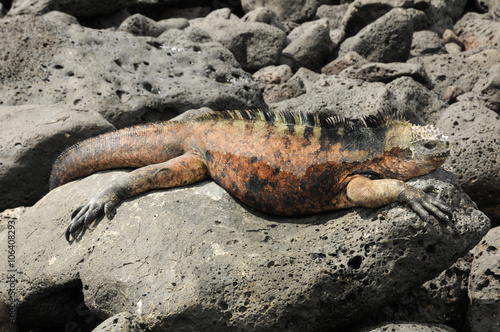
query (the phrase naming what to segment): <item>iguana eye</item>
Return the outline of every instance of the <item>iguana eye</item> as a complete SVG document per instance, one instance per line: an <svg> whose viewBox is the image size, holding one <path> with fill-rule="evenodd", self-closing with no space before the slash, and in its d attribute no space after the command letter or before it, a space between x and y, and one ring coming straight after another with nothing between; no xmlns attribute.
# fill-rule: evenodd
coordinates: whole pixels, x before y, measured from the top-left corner
<svg viewBox="0 0 500 332"><path fill-rule="evenodd" d="M427 149L431 150L435 148L437 144L436 142L426 142L428 143L424 144L424 147Z"/></svg>

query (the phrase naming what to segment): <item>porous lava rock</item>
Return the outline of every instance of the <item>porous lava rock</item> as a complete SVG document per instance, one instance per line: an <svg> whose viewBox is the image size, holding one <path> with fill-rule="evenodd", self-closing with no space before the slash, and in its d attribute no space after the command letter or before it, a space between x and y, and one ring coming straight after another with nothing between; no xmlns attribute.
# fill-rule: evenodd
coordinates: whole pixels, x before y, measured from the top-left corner
<svg viewBox="0 0 500 332"><path fill-rule="evenodd" d="M239 203L214 182L205 182L182 188L148 193L123 202L113 220L103 219L71 243L65 242L64 233L71 211L110 181L121 176L123 171L102 172L55 189L22 215L17 223L16 239L20 244L16 258L19 269L19 295L18 317L23 330L45 325L60 328L72 311L70 306L61 306L61 301L73 300L68 303L96 315L95 324L124 311L132 313L141 327L147 330L201 330L208 327L222 331L283 331L340 329L355 323L367 313L436 275L473 247L489 229L489 221L464 194L451 175L442 170L409 182L421 188L434 184L433 194L454 207L453 219L447 222L432 219L425 223L410 209L397 203L380 209L359 208L313 216L288 218L266 215L250 209ZM6 261L6 247L0 250L1 260ZM8 232L3 228L0 236L3 243ZM50 311L37 309L42 302Z"/></svg>
<svg viewBox="0 0 500 332"><path fill-rule="evenodd" d="M3 105L37 104L42 105L63 104L78 109L97 111L116 126L121 127L139 122L170 118L188 109L206 106L216 109L247 108L258 108L264 105L260 93L250 74L242 70L232 53L218 43L211 42L197 43L168 34L163 38L138 38L125 32L101 31L72 24L66 25L48 21L42 17L22 16L3 19L0 23L0 58L4 59L0 71L0 100Z"/></svg>

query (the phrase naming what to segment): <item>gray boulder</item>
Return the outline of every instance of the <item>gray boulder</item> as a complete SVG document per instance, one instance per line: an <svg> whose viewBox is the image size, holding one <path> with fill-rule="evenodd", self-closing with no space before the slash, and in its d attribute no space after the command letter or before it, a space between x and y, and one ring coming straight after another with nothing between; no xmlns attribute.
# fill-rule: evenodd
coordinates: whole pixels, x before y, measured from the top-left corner
<svg viewBox="0 0 500 332"><path fill-rule="evenodd" d="M137 322L132 314L128 312L123 312L115 315L107 319L94 329L92 332L113 332L117 331L124 332L145 332L140 326Z"/></svg>
<svg viewBox="0 0 500 332"><path fill-rule="evenodd" d="M260 7L266 7L276 14L281 21L287 21L302 22L311 18L315 15L318 4L319 3L315 0L293 1L285 0L242 0L241 3L242 7L245 12L249 12Z"/></svg>
<svg viewBox="0 0 500 332"><path fill-rule="evenodd" d="M455 103L442 113L441 119L437 122L437 126L450 136L451 150L451 156L442 167L456 174L462 187L486 214L491 218L495 225L500 225L500 216L498 207L500 206L500 155L497 150L500 139L500 119L498 114L486 107L482 103L465 101Z"/></svg>
<svg viewBox="0 0 500 332"><path fill-rule="evenodd" d="M141 36L148 36L157 37L163 33L167 28L161 25L152 19L141 14L134 14L134 15L127 17L120 25L117 30L120 31L128 32L134 35Z"/></svg>
<svg viewBox="0 0 500 332"><path fill-rule="evenodd" d="M498 64L493 66L490 68L486 77L479 79L473 88L472 95L485 103L485 105L500 115L500 61Z"/></svg>
<svg viewBox="0 0 500 332"><path fill-rule="evenodd" d="M396 63L398 62L388 63L382 63L370 62L370 63L359 65L355 65L345 69L338 75L341 77L347 77L357 79L363 79L370 82L381 82L388 83L398 78L405 76L410 77L419 82L424 84L427 83L428 79L423 66L420 64Z"/></svg>
<svg viewBox="0 0 500 332"><path fill-rule="evenodd" d="M308 112L316 113L339 114L348 117L356 117L367 114L376 112L383 109L387 104L387 91L384 84L379 82L368 82L356 79L343 78L333 75L334 76L321 75L317 81L314 88L310 88L307 94L304 94L292 99L281 101L270 105L270 109L277 111L296 111L305 110Z"/></svg>
<svg viewBox="0 0 500 332"><path fill-rule="evenodd" d="M270 25L258 22L244 22L227 19L211 19L207 18L191 23L192 26L203 30L215 41L219 42L232 52L243 69L249 71L255 71L265 66L277 64L280 55L286 43L286 34L281 30Z"/></svg>
<svg viewBox="0 0 500 332"><path fill-rule="evenodd" d="M500 63L500 50L492 49L486 49L482 51L481 51L469 56L468 59L474 61L478 62L490 69L494 66Z"/></svg>
<svg viewBox="0 0 500 332"><path fill-rule="evenodd" d="M293 30L287 37L291 41L283 50L280 59L280 63L289 65L295 71L302 67L313 70L318 70L326 63L331 49L333 45L329 35L329 27L327 18L305 23Z"/></svg>
<svg viewBox="0 0 500 332"><path fill-rule="evenodd" d="M278 66L269 66L262 68L253 74L252 76L259 86L259 88L264 89L267 85L272 84L278 84L283 83L290 79L293 73L291 69L288 65L282 65Z"/></svg>
<svg viewBox="0 0 500 332"><path fill-rule="evenodd" d="M427 29L441 35L447 30L452 30L454 22L452 18L448 15L446 7L442 5L444 5L444 1L437 1L437 4L431 6L427 9L425 11L426 16L429 23Z"/></svg>
<svg viewBox="0 0 500 332"><path fill-rule="evenodd" d="M481 14L470 12L465 15L455 24L454 29L467 50L477 48L482 46L495 49L500 50L500 21L497 22L490 20L486 14L481 15Z"/></svg>
<svg viewBox="0 0 500 332"><path fill-rule="evenodd" d="M370 114L392 108L401 110L405 118L413 122L423 124L423 120L438 119L441 107L445 107L444 103L438 100L437 96L409 77L399 78L386 85L380 82L368 82L363 80L340 77L336 75L317 75L317 76L299 77L307 93L294 98L277 102L269 105L270 109L277 111L296 111L305 110L309 112L332 114L337 114L348 117L357 117Z"/></svg>
<svg viewBox="0 0 500 332"><path fill-rule="evenodd" d="M436 277L426 282L418 288L411 290L390 304L368 315L362 326L371 326L387 322L411 322L429 324L443 324L460 332L465 323L466 316L469 303L468 290L468 282L473 254L469 253L455 262L452 266L443 271Z"/></svg>
<svg viewBox="0 0 500 332"><path fill-rule="evenodd" d="M259 7L245 14L241 19L244 22L259 22L271 25L281 30L286 31L286 29L282 23L279 20L274 12L269 9L265 7Z"/></svg>
<svg viewBox="0 0 500 332"><path fill-rule="evenodd" d="M474 259L472 263L469 281L469 289L470 303L467 315L468 326L468 330L472 332L492 331L496 331L500 328L500 323L498 319L500 315L500 305L499 301L500 295L500 228L497 227L490 230L487 234L473 251L474 255Z"/></svg>
<svg viewBox="0 0 500 332"><path fill-rule="evenodd" d="M412 57L428 55L437 54L442 54L447 53L444 44L438 34L432 31L424 30L422 31L418 31L413 34L413 36L410 54Z"/></svg>
<svg viewBox="0 0 500 332"><path fill-rule="evenodd" d="M463 192L450 174L440 170L433 174L409 181L420 189L432 185L436 196L454 207L453 220L444 223L433 219L425 223L409 208L395 203L380 209L360 208L304 217L289 218L270 216L252 210L237 202L224 190L211 181L182 188L148 193L122 203L113 221L103 219L70 245L64 238L64 230L69 221L70 212L105 184L121 175L123 171L102 172L55 189L22 215L16 227L16 242L24 244L18 247L16 262L20 269L18 318L26 329L34 329L50 321L54 329L67 321L68 308L57 301L82 296L85 307L102 320L125 311L132 313L143 329L184 331L209 329L221 331L298 331L324 329L340 329L356 322L368 313L436 275L473 247L489 229L489 221ZM0 241L6 242L7 230L0 229ZM0 251L1 260L7 261L5 245ZM44 308L53 308L50 313L38 309L43 298Z"/></svg>
<svg viewBox="0 0 500 332"><path fill-rule="evenodd" d="M335 75L341 73L345 69L355 65L361 66L369 62L357 53L355 52L349 52L339 57L327 64L321 69L321 73L329 75Z"/></svg>
<svg viewBox="0 0 500 332"><path fill-rule="evenodd" d="M385 323L375 327L371 327L353 332L388 332L386 331L395 332L455 332L455 330L447 326L443 325L436 324L414 323Z"/></svg>
<svg viewBox="0 0 500 332"><path fill-rule="evenodd" d="M387 84L385 88L388 90L388 99L393 107L400 110L411 110L411 112L407 112L408 119L413 123L423 124L432 123L434 124L440 117L442 112L448 105L442 101L436 93L428 90L425 86L417 82L413 79L409 77L401 77ZM410 117L413 113L416 117Z"/></svg>
<svg viewBox="0 0 500 332"><path fill-rule="evenodd" d="M48 181L52 164L60 153L67 147L72 145L83 139L116 129L99 114L93 111L76 110L59 106L47 106L25 105L23 106L0 106L0 158L2 167L0 167L0 211L23 205L34 205L48 190Z"/></svg>
<svg viewBox="0 0 500 332"><path fill-rule="evenodd" d="M463 15L465 8L467 4L467 0L430 0L430 8L433 8L443 16L443 18L449 18L454 21L457 21Z"/></svg>
<svg viewBox="0 0 500 332"><path fill-rule="evenodd" d="M271 104L290 99L295 98L308 92L313 92L321 75L305 68L300 68L292 77L281 84L270 84L265 87L263 93L266 103Z"/></svg>
<svg viewBox="0 0 500 332"><path fill-rule="evenodd" d="M348 2L343 4L335 5L323 5L319 6L316 12L316 16L319 18L326 18L328 21L331 30L338 29L342 29L343 27L342 21L350 5Z"/></svg>
<svg viewBox="0 0 500 332"><path fill-rule="evenodd" d="M163 34L162 38L137 37L121 32L93 30L76 25L56 24L39 17L24 16L16 18L3 19L0 28L0 76L2 80L0 87L0 100L6 105L38 104L43 105L61 104L84 110L94 109L118 127L145 121L168 119L188 109L206 106L216 109L255 108L263 106L261 94L251 75L242 70L232 54L218 43L208 42L192 42L188 38L180 39L177 35Z"/></svg>
<svg viewBox="0 0 500 332"><path fill-rule="evenodd" d="M85 18L97 16L105 14L109 14L125 7L136 4L148 2L153 3L158 1L152 0L91 0L85 1L63 0L12 0L12 6L8 13L9 16L22 15L30 14L31 15L40 15L48 12L52 10L58 10L81 18ZM169 2L173 3L177 0L162 0L161 3Z"/></svg>
<svg viewBox="0 0 500 332"><path fill-rule="evenodd" d="M406 63L421 63L424 67L430 82L429 87L443 98L447 89L451 86L459 88L464 92L468 92L472 90L476 82L487 74L488 70L486 66L479 62L468 59L467 54L462 53L458 54L442 54L427 56L423 56L410 59Z"/></svg>
<svg viewBox="0 0 500 332"><path fill-rule="evenodd" d="M418 9L422 10L429 7L429 0L355 0L350 5L346 13L343 18L342 24L348 37L354 36L356 34L365 27L386 14L386 13L395 8L402 8L409 9L408 12L411 13L413 9ZM408 15L412 16L414 15L410 14Z"/></svg>
<svg viewBox="0 0 500 332"><path fill-rule="evenodd" d="M263 91L263 95L265 102L269 105L285 100L295 98L306 93L307 91L306 87L302 79L297 76L295 76L285 82L280 84L271 84L266 86Z"/></svg>
<svg viewBox="0 0 500 332"><path fill-rule="evenodd" d="M405 10L396 8L376 20L359 31L355 36L348 38L340 45L339 56L351 51L355 51L360 55L369 60L375 62L406 62L410 53L413 31L413 27L411 19Z"/></svg>

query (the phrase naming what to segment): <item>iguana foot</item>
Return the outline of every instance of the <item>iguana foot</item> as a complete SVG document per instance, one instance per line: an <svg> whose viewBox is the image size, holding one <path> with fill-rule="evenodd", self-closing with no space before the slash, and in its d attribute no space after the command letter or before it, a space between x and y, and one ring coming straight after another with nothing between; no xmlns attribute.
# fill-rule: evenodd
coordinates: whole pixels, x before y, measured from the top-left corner
<svg viewBox="0 0 500 332"><path fill-rule="evenodd" d="M408 184L404 184L404 188L399 195L398 200L407 204L417 213L422 220L428 222L430 218L429 212L433 214L438 220L445 221L449 221L452 215L452 209L445 203L433 196L428 194L421 190Z"/></svg>
<svg viewBox="0 0 500 332"><path fill-rule="evenodd" d="M105 190L89 200L89 201L75 209L71 215L72 219L66 230L65 235L67 241L70 242L70 236L76 239L76 233L84 227L88 227L93 222L99 218L104 214L106 215L108 219L112 219L116 213L116 207L120 201L117 195L108 189Z"/></svg>
<svg viewBox="0 0 500 332"><path fill-rule="evenodd" d="M363 176L359 176L352 179L349 183L346 189L348 199L352 202L353 206L361 206L374 208L381 207L394 202L406 203L417 213L419 217L426 221L429 221L431 212L438 220L448 221L452 214L452 209L446 204L435 197L426 193L422 190L405 183L402 181L394 179L387 179L371 180Z"/></svg>

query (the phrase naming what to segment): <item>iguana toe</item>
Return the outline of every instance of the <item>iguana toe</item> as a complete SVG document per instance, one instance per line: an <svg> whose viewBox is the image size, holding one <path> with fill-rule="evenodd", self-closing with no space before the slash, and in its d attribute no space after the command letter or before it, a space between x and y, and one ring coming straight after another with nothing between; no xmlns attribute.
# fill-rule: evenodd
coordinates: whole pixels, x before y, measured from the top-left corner
<svg viewBox="0 0 500 332"><path fill-rule="evenodd" d="M404 191L400 195L400 201L407 203L424 221L429 221L430 217L430 214L434 215L438 220L445 221L449 221L452 215L452 209L445 203L435 197L431 195L426 193L419 189L408 185L406 185Z"/></svg>
<svg viewBox="0 0 500 332"><path fill-rule="evenodd" d="M72 216L72 221L68 226L65 234L67 242L68 240L69 242L71 237L76 238L76 233L81 229L89 225L97 219L104 213L104 209L105 203L101 202L97 199L93 198L73 211Z"/></svg>

